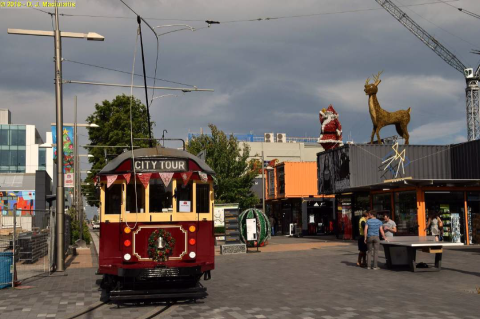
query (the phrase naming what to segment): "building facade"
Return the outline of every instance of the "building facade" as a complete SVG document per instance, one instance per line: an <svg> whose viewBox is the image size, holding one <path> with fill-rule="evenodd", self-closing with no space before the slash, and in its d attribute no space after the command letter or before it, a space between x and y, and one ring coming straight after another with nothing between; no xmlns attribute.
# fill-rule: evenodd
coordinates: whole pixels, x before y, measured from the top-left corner
<svg viewBox="0 0 480 319"><path fill-rule="evenodd" d="M19 217L17 224L23 229L30 230L34 227L43 227L45 211L47 209L46 196L52 194L53 159L51 133L47 133L47 141L45 145L34 125L13 124L11 120L12 116L8 109L0 109L0 209L2 213L0 219L0 227L13 224L7 220L12 219L14 213Z"/></svg>
<svg viewBox="0 0 480 319"><path fill-rule="evenodd" d="M339 236L352 239L358 235L358 221L363 211L374 209L379 215L388 214L397 224L397 236L408 235L418 236L429 235L430 231L427 227L428 219L438 215L443 221L443 240L453 242L462 242L466 244L480 244L480 163L478 159L480 155L480 140L465 143L445 146L411 145L378 145L364 144L346 145L337 149L317 154L318 182L318 194L335 196L335 212L343 227L339 229Z"/></svg>
<svg viewBox="0 0 480 319"><path fill-rule="evenodd" d="M265 187L266 199L266 206L267 214L275 219L275 234L292 235L326 235L335 233L335 216L333 215L334 195L317 195L316 162L282 162L266 169L266 183Z"/></svg>

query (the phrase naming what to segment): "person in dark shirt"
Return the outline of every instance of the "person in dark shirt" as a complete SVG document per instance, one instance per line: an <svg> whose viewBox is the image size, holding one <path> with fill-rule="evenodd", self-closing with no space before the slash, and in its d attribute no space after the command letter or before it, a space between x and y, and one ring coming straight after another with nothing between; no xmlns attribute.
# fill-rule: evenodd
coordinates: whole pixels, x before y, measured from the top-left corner
<svg viewBox="0 0 480 319"><path fill-rule="evenodd" d="M359 229L358 248L359 252L357 262L357 266L366 267L367 263L366 262L366 254L368 249L366 244L364 241L364 231L366 223L368 219L368 212L364 211L360 220L359 221Z"/></svg>
<svg viewBox="0 0 480 319"><path fill-rule="evenodd" d="M377 263L378 259L378 255L380 243L380 233L382 236L382 238L385 238L385 234L383 228L383 223L376 218L376 211L368 211L369 217L366 223L364 233L364 241L367 245L368 249L367 258L367 269L371 269L371 258L373 253L373 269L375 270L379 269Z"/></svg>

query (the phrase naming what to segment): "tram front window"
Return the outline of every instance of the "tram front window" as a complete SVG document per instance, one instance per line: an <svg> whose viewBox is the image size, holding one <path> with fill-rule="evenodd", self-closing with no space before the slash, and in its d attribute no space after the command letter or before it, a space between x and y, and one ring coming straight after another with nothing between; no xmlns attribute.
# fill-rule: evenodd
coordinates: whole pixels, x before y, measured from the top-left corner
<svg viewBox="0 0 480 319"><path fill-rule="evenodd" d="M151 179L149 183L149 208L150 212L155 213L173 211L172 200L172 182L166 189L161 179Z"/></svg>
<svg viewBox="0 0 480 319"><path fill-rule="evenodd" d="M106 189L105 196L105 214L120 214L121 210L122 192L122 185L118 184L114 184L109 188Z"/></svg>
<svg viewBox="0 0 480 319"><path fill-rule="evenodd" d="M209 198L210 185L208 184L197 184L196 187L196 212L199 213L209 213L210 211Z"/></svg>
<svg viewBox="0 0 480 319"><path fill-rule="evenodd" d="M127 213L134 213L138 212L141 213L145 212L145 189L141 182L137 181L136 186L136 200L135 197L135 185L134 180L127 185L126 204L126 209Z"/></svg>
<svg viewBox="0 0 480 319"><path fill-rule="evenodd" d="M177 212L192 212L192 200L193 196L192 192L193 188L192 183L190 182L186 185L185 185L180 181L176 184L178 185L176 190L177 208Z"/></svg>

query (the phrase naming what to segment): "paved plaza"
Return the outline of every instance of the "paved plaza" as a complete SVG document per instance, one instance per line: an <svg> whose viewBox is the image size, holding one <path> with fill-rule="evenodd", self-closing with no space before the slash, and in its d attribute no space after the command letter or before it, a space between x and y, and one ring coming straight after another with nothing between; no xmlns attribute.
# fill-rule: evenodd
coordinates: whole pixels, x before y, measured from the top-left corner
<svg viewBox="0 0 480 319"><path fill-rule="evenodd" d="M413 273L407 270L385 270L383 252L380 259L381 269L377 271L356 267L356 243L333 241L326 243L322 240L278 237L273 239L268 247L262 248L260 253L216 256L216 268L212 273L212 280L203 283L208 289L209 296L205 300L189 304L177 304L156 317L173 319L192 318L322 318L326 319L341 318L480 318L480 296L475 289L480 286L480 248L465 248L445 251L443 261L443 271L436 272ZM65 276L35 277L23 283L24 289L0 289L0 318L66 318L82 309L99 301L102 294L96 283L101 277L96 275L95 249L91 249L92 268L85 256L72 260ZM155 306L117 307L113 305L107 305L80 318L136 318L153 310ZM433 262L433 255L419 253L418 259Z"/></svg>

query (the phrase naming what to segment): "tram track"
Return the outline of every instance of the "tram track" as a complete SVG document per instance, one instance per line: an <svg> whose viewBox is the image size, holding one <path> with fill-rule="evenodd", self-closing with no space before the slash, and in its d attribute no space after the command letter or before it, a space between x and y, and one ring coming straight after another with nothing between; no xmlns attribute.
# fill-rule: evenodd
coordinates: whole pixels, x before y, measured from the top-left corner
<svg viewBox="0 0 480 319"><path fill-rule="evenodd" d="M105 314L100 314L101 311L105 310L105 308L109 306L113 306L114 304L107 302L99 301L72 314L70 314L61 318L66 319L72 319L91 318L95 318L97 313L100 319ZM175 309L176 304L168 303L166 304L159 305L148 312L132 319L147 319L160 318L159 315L165 315L169 313ZM117 305L112 311L111 315L115 315L115 310L121 307Z"/></svg>

